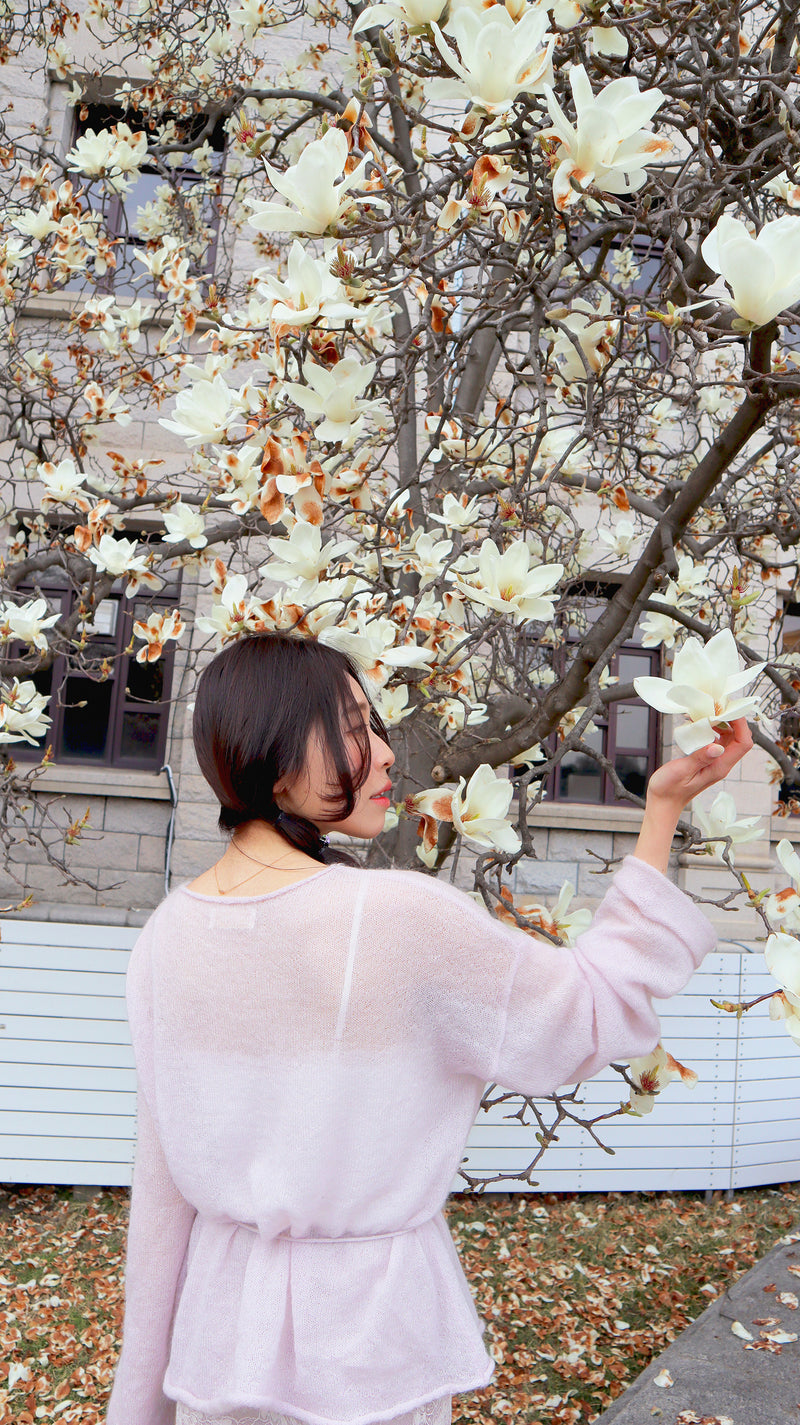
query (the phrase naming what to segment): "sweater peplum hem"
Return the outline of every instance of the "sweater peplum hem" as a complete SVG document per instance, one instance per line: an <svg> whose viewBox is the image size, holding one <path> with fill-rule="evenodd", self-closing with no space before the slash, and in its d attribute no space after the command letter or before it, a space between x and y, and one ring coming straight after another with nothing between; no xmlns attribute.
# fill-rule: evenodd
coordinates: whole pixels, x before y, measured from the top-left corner
<svg viewBox="0 0 800 1425"><path fill-rule="evenodd" d="M495 1365L482 1340L487 1325L480 1317L441 1210L417 1227L391 1234L350 1238L344 1253L313 1249L310 1240L258 1236L238 1223L196 1218L190 1244L185 1278L175 1316L170 1358L163 1384L164 1394L204 1413L219 1412L235 1407L277 1411L316 1425L368 1425L402 1415L440 1396L480 1388L489 1381ZM212 1341L199 1324L194 1302L213 1298L217 1322ZM403 1378L407 1394L397 1400L397 1382Z"/></svg>

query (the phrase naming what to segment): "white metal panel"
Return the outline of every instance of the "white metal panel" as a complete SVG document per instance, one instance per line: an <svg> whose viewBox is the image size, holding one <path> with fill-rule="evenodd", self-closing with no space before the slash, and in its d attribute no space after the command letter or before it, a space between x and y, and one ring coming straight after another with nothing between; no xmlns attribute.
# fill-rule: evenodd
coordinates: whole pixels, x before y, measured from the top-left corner
<svg viewBox="0 0 800 1425"><path fill-rule="evenodd" d="M8 990L2 994L3 1011L11 1015L42 1015L54 1019L69 1017L82 1020L120 1020L127 1023L124 988L118 996L101 995L51 993L44 982L46 977L43 973L41 990L22 991Z"/></svg>
<svg viewBox="0 0 800 1425"><path fill-rule="evenodd" d="M135 1144L136 1074L125 1007L125 977L131 949L141 933L141 928L45 922L1 920L0 931L0 1181L69 1184L130 1185Z"/></svg>
<svg viewBox="0 0 800 1425"><path fill-rule="evenodd" d="M16 1015L8 1012L4 1004L2 1010L2 1029L0 1033L0 1057L10 1057L7 1051L3 1052L3 1045L14 1040L41 1043L43 1051L48 1040L87 1045L126 1045L132 1050L128 1023L125 1015L114 1019L36 1015Z"/></svg>
<svg viewBox="0 0 800 1425"><path fill-rule="evenodd" d="M743 1167L737 1166L733 1173L731 1186L736 1189L773 1184L794 1183L800 1180L800 1158L793 1163L782 1165L771 1163L750 1165Z"/></svg>
<svg viewBox="0 0 800 1425"><path fill-rule="evenodd" d="M4 1003L10 994L30 992L38 994L45 992L49 995L88 995L94 998L102 999L110 995L118 999L122 979L124 996L124 971L108 968L104 971L94 970L84 970L65 963L57 969L35 966L9 966L0 959L0 992Z"/></svg>
<svg viewBox="0 0 800 1425"><path fill-rule="evenodd" d="M96 1144L87 1162L76 1161L70 1144L68 1157L62 1159L63 1141L55 1140L46 1150L42 1160L38 1161L27 1153L19 1157L0 1156L0 1182L15 1184L79 1185L83 1184L103 1187L120 1186L130 1187L132 1178L132 1159L113 1161L99 1158Z"/></svg>
<svg viewBox="0 0 800 1425"><path fill-rule="evenodd" d="M125 1009L125 971L140 928L0 920L0 1181L130 1185L135 1147L136 1074ZM700 1076L693 1091L676 1082L666 1088L649 1116L613 1118L598 1125L598 1135L614 1153L604 1153L584 1130L566 1121L533 1176L537 1191L609 1191L713 1188L798 1180L800 1173L800 1057L779 1024L770 1023L764 1005L739 1021L712 1008L710 999L748 999L775 989L761 956L719 952L709 956L681 996L656 1003L664 1046ZM511 1117L521 1105L518 1095L479 1114L465 1149L463 1167L482 1178L525 1169L537 1152L536 1124L521 1125ZM581 1087L576 1111L587 1117L612 1110L628 1097L623 1079L609 1069ZM506 1179L491 1191L525 1191L520 1180ZM463 1191L465 1183L456 1175L451 1191Z"/></svg>
<svg viewBox="0 0 800 1425"><path fill-rule="evenodd" d="M22 1093L40 1092L49 1095L62 1090L121 1091L135 1095L137 1088L135 1068L88 1065L80 1063L69 1064L0 1062L0 1088L14 1089L14 1107L20 1102Z"/></svg>
<svg viewBox="0 0 800 1425"><path fill-rule="evenodd" d="M0 945L0 967L51 970L71 969L77 972L89 971L125 973L130 955L130 948L104 947L88 948L73 946L61 946L30 944L1 940Z"/></svg>
<svg viewBox="0 0 800 1425"><path fill-rule="evenodd" d="M73 946L81 950L92 947L109 948L131 948L145 927L130 927L63 922L16 920L0 917L0 940L3 950L12 944L52 946L61 951L63 947Z"/></svg>

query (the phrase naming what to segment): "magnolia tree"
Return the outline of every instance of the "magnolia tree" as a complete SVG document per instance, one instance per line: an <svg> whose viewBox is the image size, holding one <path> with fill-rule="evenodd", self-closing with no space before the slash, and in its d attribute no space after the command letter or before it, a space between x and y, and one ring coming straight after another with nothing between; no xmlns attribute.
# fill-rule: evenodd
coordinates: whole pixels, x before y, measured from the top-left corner
<svg viewBox="0 0 800 1425"><path fill-rule="evenodd" d="M775 589L795 592L800 515L794 475L798 444L800 253L798 17L793 0L695 4L693 0L399 0L366 6L335 0L272 7L264 0L194 5L92 1L78 14L61 4L10 7L2 21L7 63L56 73L84 121L80 137L65 149L51 132L7 128L1 154L6 180L0 259L7 342L3 386L5 477L0 738L6 744L0 836L39 836L43 854L59 865L63 829L24 820L33 781L13 759L13 744L38 738L49 720L31 675L59 656L82 668L94 610L118 579L153 607L134 627L140 661L159 659L168 641L191 640L191 658L255 630L293 630L349 652L362 667L395 745L398 801L371 856L447 875L462 844L477 852L475 891L495 913L532 932L570 944L586 920L563 891L554 908L516 905L507 886L517 860L533 855L528 811L565 755L579 749L604 769L621 797L641 806L591 739L594 717L635 690L610 675L613 654L637 627L644 646L664 649L664 678L637 679L635 692L653 707L678 716L677 745L685 752L708 744L728 719L746 715L780 782L798 782L796 744L780 734L780 713L798 702L797 655L783 652ZM776 987L768 1006L800 1046L800 861L785 840L778 850L790 886L766 900L735 866L734 845L759 833L724 792L708 812L680 825L685 849L722 852L735 896L756 906ZM161 473L158 459L115 454L119 429L146 408L186 447L181 478ZM621 1071L631 1093L622 1111L646 1112L669 1077L694 1077L663 1049ZM210 616L158 606L164 572L179 565L201 569L214 594ZM56 565L79 595L68 618L19 588ZM576 1108L576 1091L538 1109L540 1153ZM32 302L49 292L68 294L68 315L35 325ZM613 585L600 617L587 615L589 579ZM96 94L118 107L105 125L86 124ZM130 197L143 170L158 178L146 203Z"/></svg>

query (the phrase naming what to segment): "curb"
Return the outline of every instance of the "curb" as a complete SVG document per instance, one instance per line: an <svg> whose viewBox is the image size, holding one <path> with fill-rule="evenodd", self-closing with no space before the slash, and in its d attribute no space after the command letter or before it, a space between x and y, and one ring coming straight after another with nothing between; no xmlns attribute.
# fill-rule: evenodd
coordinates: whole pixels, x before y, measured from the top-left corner
<svg viewBox="0 0 800 1425"><path fill-rule="evenodd" d="M800 1335L800 1307L793 1308L777 1298L782 1291L800 1297L800 1230L781 1238L765 1257L740 1278L685 1329L677 1339L648 1366L606 1412L595 1418L591 1425L733 1425L800 1425L800 1339L779 1345L764 1339L769 1329ZM755 1338L752 1343L739 1339L730 1328L738 1320ZM668 1368L674 1385L664 1388L654 1385L655 1377ZM770 1328L762 1323L778 1317L778 1324Z"/></svg>

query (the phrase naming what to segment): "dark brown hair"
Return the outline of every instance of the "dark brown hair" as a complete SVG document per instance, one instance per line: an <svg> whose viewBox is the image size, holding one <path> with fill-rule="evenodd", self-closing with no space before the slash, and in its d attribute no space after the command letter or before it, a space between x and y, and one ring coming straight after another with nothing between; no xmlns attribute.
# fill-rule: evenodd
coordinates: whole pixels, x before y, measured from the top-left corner
<svg viewBox="0 0 800 1425"><path fill-rule="evenodd" d="M353 811L358 791L370 772L369 736L349 679L364 687L358 667L346 654L311 637L269 632L242 636L224 647L203 669L197 683L193 722L193 741L198 764L220 803L218 828L232 833L239 824L257 818L273 824L290 843L321 862L352 861L345 853L332 849L312 821L280 811L274 797L274 785L283 777L293 778L304 771L310 737L319 731L327 754L333 793L319 789L322 799L330 803L329 821L341 821ZM361 760L354 772L347 757L345 730L352 727ZM388 744L387 730L373 707L370 716L370 727Z"/></svg>

